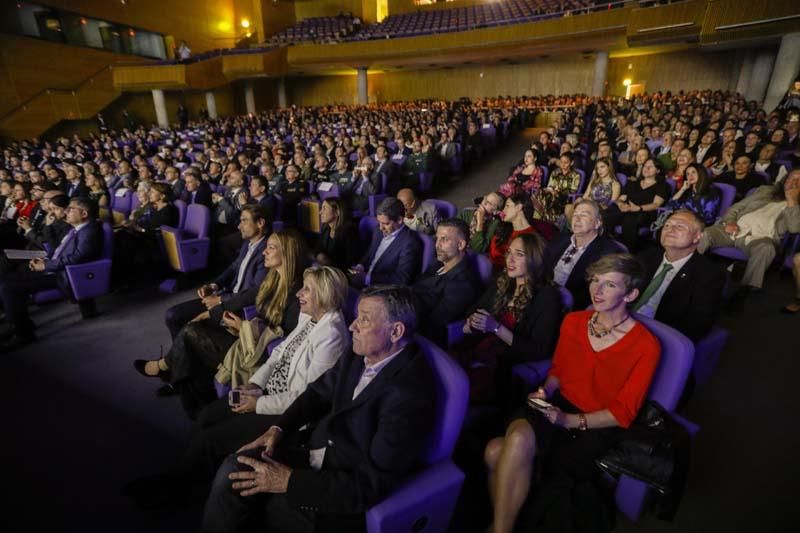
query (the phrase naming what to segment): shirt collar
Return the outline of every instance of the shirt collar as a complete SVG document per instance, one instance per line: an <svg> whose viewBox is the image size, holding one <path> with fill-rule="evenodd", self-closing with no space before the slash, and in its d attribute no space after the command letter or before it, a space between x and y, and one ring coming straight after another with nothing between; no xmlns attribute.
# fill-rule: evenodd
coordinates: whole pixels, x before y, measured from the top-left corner
<svg viewBox="0 0 800 533"><path fill-rule="evenodd" d="M383 237L384 241L386 239L394 238L405 228L405 224L404 224L399 227L399 228L389 235Z"/></svg>
<svg viewBox="0 0 800 533"><path fill-rule="evenodd" d="M578 250L582 250L589 246L593 241L597 238L598 234L595 234L595 237L594 237L588 242L583 246L578 246L576 243L576 238L574 234L573 234L570 239L571 245L578 249Z"/></svg>
<svg viewBox="0 0 800 533"><path fill-rule="evenodd" d="M369 370L374 371L376 375L386 366L398 355L402 352L404 348L402 348L391 355L380 361L374 364L370 365L365 357L364 360L365 370Z"/></svg>
<svg viewBox="0 0 800 533"><path fill-rule="evenodd" d="M672 262L667 260L666 254L664 254L661 265L659 266L659 270L666 264L670 264L675 272L679 271L691 258L694 254L694 252L685 257L676 261Z"/></svg>
<svg viewBox="0 0 800 533"><path fill-rule="evenodd" d="M79 231L89 224L89 222L85 222L83 223L78 225L73 228L77 234Z"/></svg>

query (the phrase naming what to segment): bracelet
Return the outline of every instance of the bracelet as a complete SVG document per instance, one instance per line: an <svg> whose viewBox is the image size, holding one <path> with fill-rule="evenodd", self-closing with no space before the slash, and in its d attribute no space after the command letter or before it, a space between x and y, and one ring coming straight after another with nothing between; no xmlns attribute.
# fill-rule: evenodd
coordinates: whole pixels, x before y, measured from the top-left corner
<svg viewBox="0 0 800 533"><path fill-rule="evenodd" d="M579 424L578 429L581 431L586 431L588 428L587 420L585 414L581 413L578 415L579 419Z"/></svg>

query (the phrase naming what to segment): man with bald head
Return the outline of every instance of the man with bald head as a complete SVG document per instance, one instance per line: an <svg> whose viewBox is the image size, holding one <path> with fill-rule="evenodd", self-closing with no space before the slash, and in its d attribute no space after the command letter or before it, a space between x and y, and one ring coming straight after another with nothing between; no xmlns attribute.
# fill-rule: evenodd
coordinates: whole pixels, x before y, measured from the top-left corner
<svg viewBox="0 0 800 533"><path fill-rule="evenodd" d="M419 202L413 190L409 188L404 188L397 192L397 199L401 201L405 209L404 222L410 229L424 233L428 235L434 235L441 217L436 208L436 206L433 202L427 201Z"/></svg>

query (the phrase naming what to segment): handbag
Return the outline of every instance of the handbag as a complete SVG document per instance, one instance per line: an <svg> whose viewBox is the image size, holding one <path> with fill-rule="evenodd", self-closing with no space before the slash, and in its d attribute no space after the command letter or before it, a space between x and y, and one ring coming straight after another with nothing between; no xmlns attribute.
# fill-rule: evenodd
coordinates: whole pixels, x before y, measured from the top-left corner
<svg viewBox="0 0 800 533"><path fill-rule="evenodd" d="M624 433L614 448L595 461L603 471L615 477L623 474L646 483L663 495L669 490L671 479L675 470L676 448L673 436L675 423L666 410L657 402L649 400L641 408L634 422Z"/></svg>

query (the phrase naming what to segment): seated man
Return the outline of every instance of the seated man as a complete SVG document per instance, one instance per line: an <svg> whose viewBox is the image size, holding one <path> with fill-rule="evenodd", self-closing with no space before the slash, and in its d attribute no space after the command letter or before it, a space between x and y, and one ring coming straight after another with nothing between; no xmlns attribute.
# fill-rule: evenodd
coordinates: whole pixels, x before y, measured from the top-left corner
<svg viewBox="0 0 800 533"><path fill-rule="evenodd" d="M263 209L254 204L243 205L238 228L244 242L236 260L221 273L214 281L199 288L197 292L199 298L178 304L169 308L166 312L165 321L173 339L184 325L199 314L220 304L239 292L260 285L266 275L266 269L262 256L266 243L265 235L267 224Z"/></svg>
<svg viewBox="0 0 800 533"><path fill-rule="evenodd" d="M412 153L408 155L401 167L401 181L403 186L407 187L418 188L420 184L420 174L429 170L429 158L427 153L422 152L420 140L412 142Z"/></svg>
<svg viewBox="0 0 800 533"><path fill-rule="evenodd" d="M441 218L434 203L427 200L419 203L412 189L408 188L404 188L397 192L397 199L401 201L405 209L404 223L412 230L419 231L429 235L435 234L438 225Z"/></svg>
<svg viewBox="0 0 800 533"><path fill-rule="evenodd" d="M780 241L787 232L794 233L800 232L800 169L791 172L783 182L770 186L759 187L754 193L730 207L717 224L706 229L697 249L701 254L715 247L736 247L749 257L736 299L743 299L754 289L761 289L763 282L764 274L776 255Z"/></svg>
<svg viewBox="0 0 800 533"><path fill-rule="evenodd" d="M434 389L431 370L426 359L413 342L416 318L411 291L403 287L372 287L363 292L358 305L358 316L349 328L353 333L352 354L342 355L336 365L311 384L286 410L275 425L262 436L227 458L218 471L206 505L202 528L207 533L249 531L252 518L265 516L268 531L312 531L323 522L329 531L365 531L364 512L384 498L411 473L418 463L432 425ZM299 431L309 424L314 428L310 431Z"/></svg>
<svg viewBox="0 0 800 533"><path fill-rule="evenodd" d="M602 256L612 253L619 253L620 250L616 242L602 235L603 225L602 215L599 205L592 200L581 199L576 202L571 221L572 235L562 234L547 245L544 255L545 270L552 273L554 283L569 290L573 298L573 311L585 310L591 303L586 274L586 268Z"/></svg>
<svg viewBox="0 0 800 533"><path fill-rule="evenodd" d="M69 285L65 270L66 266L84 263L98 259L102 253L103 243L102 230L95 220L95 207L90 199L82 197L71 198L66 214L66 221L72 226L72 230L67 233L56 248L45 258L34 259L30 261L28 271L9 273L0 284L0 297L8 321L13 327L2 336L9 340L0 345L0 352L11 350L29 343L35 340L35 326L29 316L27 307L30 294L37 291L59 287L63 292L68 293ZM95 315L94 301L80 302L81 313L86 317Z"/></svg>
<svg viewBox="0 0 800 533"><path fill-rule="evenodd" d="M285 169L285 181L281 181L276 188L275 193L281 196L282 214L283 220L289 225L293 226L297 224L297 207L303 198L309 194L309 187L308 183L299 179L300 172L297 166L293 164L288 164Z"/></svg>
<svg viewBox="0 0 800 533"><path fill-rule="evenodd" d="M347 200L352 211L356 211L367 212L369 205L369 195L378 194L381 190L381 179L380 174L374 171L374 162L369 158L363 158L353 170L351 176L351 180L345 184L340 183L340 190L342 197Z"/></svg>
<svg viewBox="0 0 800 533"><path fill-rule="evenodd" d="M211 209L212 205L212 193L208 182L202 180L200 171L193 167L191 167L184 171L184 190L180 198L188 205L195 204L201 204Z"/></svg>
<svg viewBox="0 0 800 533"><path fill-rule="evenodd" d="M228 234L238 224L239 220L241 205L239 202L240 193L246 193L244 181L244 176L240 170L235 170L228 175L227 184L227 189L224 194L216 193L212 193L212 199L213 209L212 220L214 223L215 233L222 235Z"/></svg>
<svg viewBox="0 0 800 533"><path fill-rule="evenodd" d="M444 220L438 224L436 232L436 254L437 260L412 287L417 299L419 314L424 320L420 320L420 332L441 346L446 348L446 325L464 316L483 291L482 281L467 257L469 229L463 220L454 218Z"/></svg>
<svg viewBox="0 0 800 533"><path fill-rule="evenodd" d="M704 223L692 210L680 209L671 214L662 228L660 242L663 249L654 248L640 254L639 258L645 267L647 275L645 279L646 287L633 305L632 310L662 322L676 329L696 343L708 334L720 315L723 288L725 284L725 275L721 268L696 252L703 234Z"/></svg>
<svg viewBox="0 0 800 533"><path fill-rule="evenodd" d="M371 243L361 262L350 269L351 282L355 285L387 284L410 285L420 273L423 247L419 236L402 223L405 211L402 203L395 198L385 198L377 208L378 229L374 232Z"/></svg>
<svg viewBox="0 0 800 533"><path fill-rule="evenodd" d="M500 222L499 214L503 209L505 202L505 198L497 192L490 192L481 199L477 208L473 211L462 211L460 217L468 223L470 231L469 243L472 250L478 253L487 253L489 249L492 238Z"/></svg>

